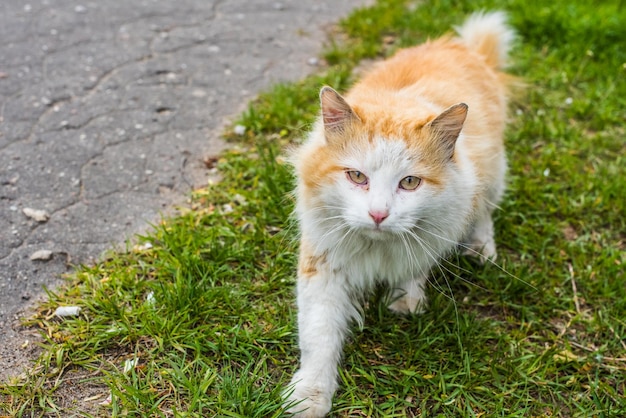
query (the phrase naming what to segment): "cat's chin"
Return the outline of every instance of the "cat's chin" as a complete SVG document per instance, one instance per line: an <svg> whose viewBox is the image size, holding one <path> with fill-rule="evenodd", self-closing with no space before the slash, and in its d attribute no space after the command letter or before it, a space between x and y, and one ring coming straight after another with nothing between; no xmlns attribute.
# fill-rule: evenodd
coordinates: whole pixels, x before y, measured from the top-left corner
<svg viewBox="0 0 626 418"><path fill-rule="evenodd" d="M388 239L392 234L392 232L384 229L378 228L379 227L374 228L370 227L371 228L361 228L359 232L364 236L372 240L379 241Z"/></svg>

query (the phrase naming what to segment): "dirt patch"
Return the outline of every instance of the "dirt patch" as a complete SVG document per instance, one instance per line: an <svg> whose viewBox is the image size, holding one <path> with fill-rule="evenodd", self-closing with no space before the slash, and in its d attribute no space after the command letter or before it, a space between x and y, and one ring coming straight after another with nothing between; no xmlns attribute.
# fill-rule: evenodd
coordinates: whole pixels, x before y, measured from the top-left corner
<svg viewBox="0 0 626 418"><path fill-rule="evenodd" d="M40 331L33 327L24 327L19 319L13 319L12 322L8 327L4 327L5 335L5 343L0 346L0 382L8 382L12 378L17 377L32 367L35 361L42 352L40 345L43 341ZM17 314L21 317L27 317L32 312L20 313Z"/></svg>
<svg viewBox="0 0 626 418"><path fill-rule="evenodd" d="M577 239L578 238L578 234L573 226L572 226L568 224L567 226L563 228L562 232L564 236L567 241L573 241Z"/></svg>
<svg viewBox="0 0 626 418"><path fill-rule="evenodd" d="M55 392L55 404L68 416L84 416L88 414L94 416L109 415L109 413L102 413L105 404L110 403L110 391L108 387L102 383L102 374L100 371L90 372L84 369L74 369L65 372Z"/></svg>

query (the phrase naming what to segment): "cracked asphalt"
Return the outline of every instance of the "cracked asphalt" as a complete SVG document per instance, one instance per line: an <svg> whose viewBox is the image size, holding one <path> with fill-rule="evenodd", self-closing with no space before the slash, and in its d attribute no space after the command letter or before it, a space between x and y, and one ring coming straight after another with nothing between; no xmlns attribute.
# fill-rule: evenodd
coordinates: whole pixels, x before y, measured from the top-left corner
<svg viewBox="0 0 626 418"><path fill-rule="evenodd" d="M143 0L131 1L103 0L3 0L0 4L0 368L2 377L18 372L29 354L18 320L43 294L43 287L54 288L72 265L94 262L105 251L146 229L177 202L183 202L189 189L206 183L208 176L203 160L225 149L219 134L230 118L238 114L256 93L278 81L296 80L315 70L311 64L323 45L327 27L367 0ZM38 221L29 209L40 211Z"/></svg>

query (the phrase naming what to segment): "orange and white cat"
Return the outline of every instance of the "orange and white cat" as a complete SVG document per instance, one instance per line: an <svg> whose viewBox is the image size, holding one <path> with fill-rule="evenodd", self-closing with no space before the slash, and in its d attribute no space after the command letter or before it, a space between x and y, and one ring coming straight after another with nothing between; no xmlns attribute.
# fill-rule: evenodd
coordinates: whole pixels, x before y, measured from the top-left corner
<svg viewBox="0 0 626 418"><path fill-rule="evenodd" d="M366 292L378 283L386 283L394 291L390 310L400 313L417 313L426 306L424 288L430 268L459 245L482 258L496 257L491 214L503 194L506 166L503 139L507 110L508 76L501 72L514 36L503 12L475 13L457 30L458 37L449 36L400 51L391 58L377 65L343 96L327 86L321 89L321 116L308 138L294 153L293 160L298 183L296 212L301 232L297 288L298 323L301 364L292 381L287 402L298 403L289 410L297 417L321 417L330 412L332 397L337 387L337 368L350 321L362 321L359 303Z"/></svg>

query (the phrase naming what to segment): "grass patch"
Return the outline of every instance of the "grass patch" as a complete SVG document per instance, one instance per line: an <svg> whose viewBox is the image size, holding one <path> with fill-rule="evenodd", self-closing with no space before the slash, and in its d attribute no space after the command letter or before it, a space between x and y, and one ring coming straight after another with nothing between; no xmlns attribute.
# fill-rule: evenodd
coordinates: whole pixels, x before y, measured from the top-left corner
<svg viewBox="0 0 626 418"><path fill-rule="evenodd" d="M223 179L217 184L192 194L192 208L178 217L164 220L126 252L113 254L99 265L78 268L66 288L50 296L28 323L43 330L45 351L30 375L0 386L0 412L9 416L173 416L282 417L280 392L295 369L297 358L293 295L297 246L294 227L290 223L292 177L280 156L284 147L304 133L317 113L317 91L323 83L343 90L350 84L352 68L363 58L376 58L443 33L474 9L507 9L520 38L512 56L513 72L523 77L529 87L513 105L507 139L510 168L508 193L495 219L500 266L478 266L461 257L452 257L443 272L433 272L430 310L423 315L400 319L389 313L375 294L368 305L364 330L356 330L345 347L340 388L333 405L334 416L516 416L609 417L626 415L626 279L624 272L626 237L626 153L624 125L626 118L626 25L626 10L618 0L595 4L565 1L425 1L379 0L373 7L357 11L340 24L346 39L330 44L325 57L330 66L323 73L294 84L281 85L259 97L237 122L248 128L244 139L215 163ZM90 384L100 388L96 394L76 405L61 402L69 386ZM60 321L51 317L56 306L81 305L81 315Z"/></svg>

